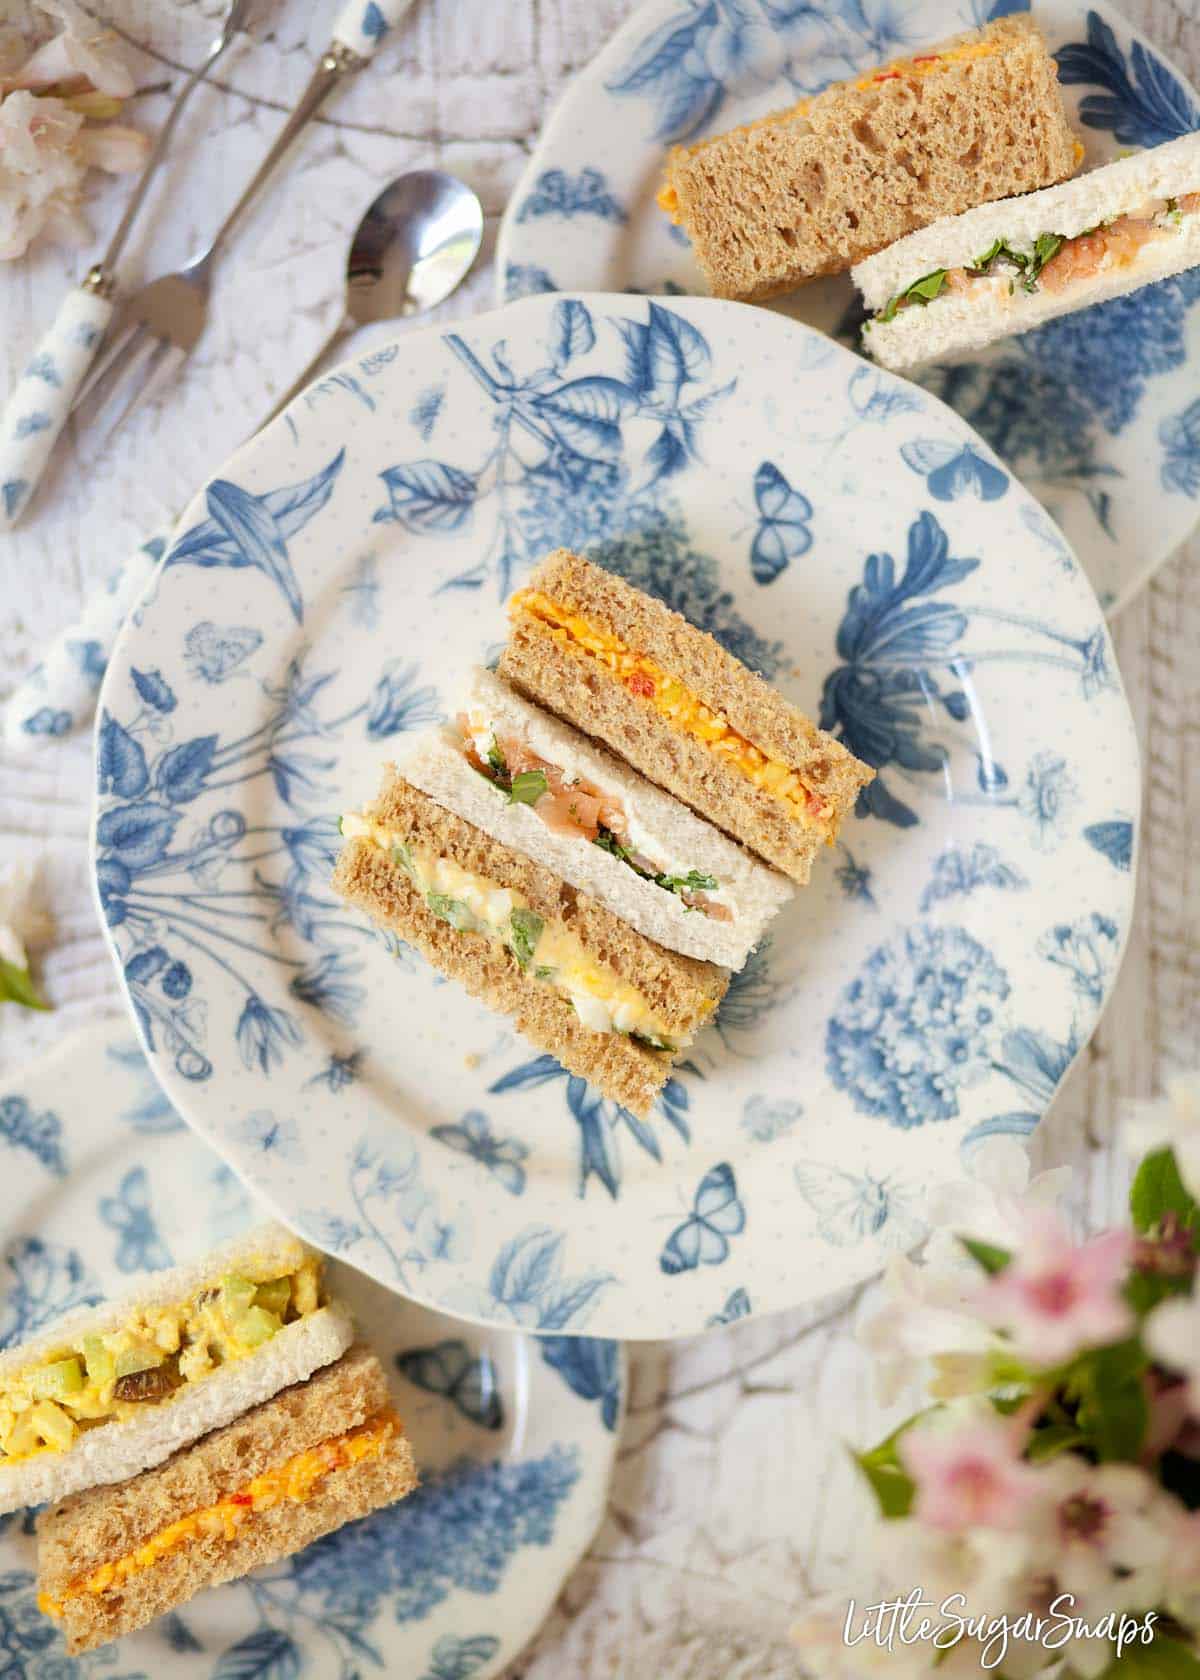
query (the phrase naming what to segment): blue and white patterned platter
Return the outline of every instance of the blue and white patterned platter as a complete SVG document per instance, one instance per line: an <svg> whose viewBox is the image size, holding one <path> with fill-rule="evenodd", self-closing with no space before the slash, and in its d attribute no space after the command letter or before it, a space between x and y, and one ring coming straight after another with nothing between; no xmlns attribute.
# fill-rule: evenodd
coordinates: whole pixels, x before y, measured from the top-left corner
<svg viewBox="0 0 1200 1680"><path fill-rule="evenodd" d="M0 1518L0 1669L6 1680L257 1680L486 1680L507 1666L537 1630L604 1514L624 1391L624 1362L616 1343L565 1337L544 1340L472 1328L400 1299L347 1266L334 1265L331 1279L387 1368L423 1473L423 1487L406 1501L323 1540L298 1556L199 1598L149 1629L86 1657L69 1659L56 1628L35 1607L33 1522L22 1513ZM0 1348L33 1333L66 1309L133 1286L133 1274L192 1257L264 1216L233 1173L186 1129L162 1096L127 1025L111 1021L76 1036L0 1092Z"/></svg>
<svg viewBox="0 0 1200 1680"><path fill-rule="evenodd" d="M658 1337L691 1333L729 1312L783 1309L867 1274L918 1230L921 1188L959 1174L958 1152L988 1131L1032 1128L1104 1004L1129 923L1139 778L1134 733L1098 602L1056 528L971 430L940 403L777 314L702 299L532 298L448 332L429 330L359 360L316 385L199 493L111 664L100 701L94 861L111 947L155 1070L179 1109L286 1221L401 1293L463 1316L545 1332ZM505 597L537 558L561 542L584 550L680 608L880 767L863 811L744 972L646 1124L606 1102L329 894L339 813L373 796L381 765L410 734L453 707L458 676L502 645ZM982 476L991 499L937 491Z"/></svg>
<svg viewBox="0 0 1200 1680"><path fill-rule="evenodd" d="M900 8L890 0L647 0L586 70L577 77L547 124L501 226L497 269L501 299L542 291L585 289L676 294L706 292L686 238L654 205L666 149L774 111L833 82L1007 12L1028 9L1028 0L913 0ZM1200 510L1200 269L1129 297L1048 325L990 350L968 365L930 369L920 380L978 429L1062 526L1110 614L1120 609L1193 528ZM1115 12L1077 0L1038 0L1034 9L1058 58L1067 106L1086 148L1085 169L1200 127L1200 96ZM814 283L772 306L855 344L861 319L848 277ZM916 449L908 463L936 499L994 493L987 474Z"/></svg>

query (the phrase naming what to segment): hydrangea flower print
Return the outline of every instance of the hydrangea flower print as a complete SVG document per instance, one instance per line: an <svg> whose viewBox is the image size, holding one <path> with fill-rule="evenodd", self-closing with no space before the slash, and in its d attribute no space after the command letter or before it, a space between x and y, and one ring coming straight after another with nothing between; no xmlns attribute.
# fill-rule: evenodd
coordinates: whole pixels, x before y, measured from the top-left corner
<svg viewBox="0 0 1200 1680"><path fill-rule="evenodd" d="M917 924L871 954L858 977L846 988L826 1027L827 1072L837 1088L848 1093L858 1110L905 1129L956 1117L960 1109L960 1092L989 1076L1002 1024L998 1010L1010 991L1007 975L982 944L961 928Z"/></svg>

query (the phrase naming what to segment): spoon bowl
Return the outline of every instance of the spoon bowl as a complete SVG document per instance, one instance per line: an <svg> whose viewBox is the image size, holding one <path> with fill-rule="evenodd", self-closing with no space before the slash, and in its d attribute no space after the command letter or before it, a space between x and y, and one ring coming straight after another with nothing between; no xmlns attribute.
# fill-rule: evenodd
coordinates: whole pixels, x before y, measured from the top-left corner
<svg viewBox="0 0 1200 1680"><path fill-rule="evenodd" d="M380 193L362 217L352 244L347 269L347 314L356 326L409 316L440 304L459 284L474 263L483 237L483 212L477 196L464 183L441 171L421 170L399 177Z"/></svg>

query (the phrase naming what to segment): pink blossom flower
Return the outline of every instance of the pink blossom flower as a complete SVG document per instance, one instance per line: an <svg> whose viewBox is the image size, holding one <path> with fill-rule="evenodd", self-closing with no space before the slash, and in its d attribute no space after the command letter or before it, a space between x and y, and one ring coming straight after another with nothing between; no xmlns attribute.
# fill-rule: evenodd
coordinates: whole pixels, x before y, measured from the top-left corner
<svg viewBox="0 0 1200 1680"><path fill-rule="evenodd" d="M929 1527L951 1531L978 1528L1012 1529L1018 1527L1039 1486L1037 1472L1020 1458L1021 1438L1013 1427L989 1415L970 1416L948 1428L918 1425L900 1437L899 1456L917 1486L912 1514Z"/></svg>
<svg viewBox="0 0 1200 1680"><path fill-rule="evenodd" d="M1133 1239L1129 1233L1115 1230L1076 1245L1055 1215L1042 1214L1027 1220L1025 1238L1007 1267L987 1281L978 1295L981 1315L1009 1334L1017 1352L1034 1364L1049 1367L1061 1364L1085 1348L1110 1344L1131 1332L1134 1316L1119 1292L1132 1255Z"/></svg>

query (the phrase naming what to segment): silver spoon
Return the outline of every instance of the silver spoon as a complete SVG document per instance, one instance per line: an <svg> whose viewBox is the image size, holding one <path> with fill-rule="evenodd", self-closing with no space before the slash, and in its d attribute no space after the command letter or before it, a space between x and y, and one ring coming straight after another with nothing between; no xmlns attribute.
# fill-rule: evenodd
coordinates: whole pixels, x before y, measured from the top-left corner
<svg viewBox="0 0 1200 1680"><path fill-rule="evenodd" d="M334 332L257 429L262 430L308 383L331 349L360 325L412 316L436 306L453 292L471 269L482 240L482 210L476 195L462 183L439 171L419 171L399 177L367 209L354 236L348 264L345 314ZM44 735L68 736L92 718L100 677L125 618L139 600L169 544L173 529L168 526L144 542L127 560L111 586L92 598L79 621L61 633L48 649L35 677L27 680L12 694L5 711L4 734L10 746L32 746ZM79 648L87 649L87 660L79 659Z"/></svg>
<svg viewBox="0 0 1200 1680"><path fill-rule="evenodd" d="M349 253L344 317L267 417L272 420L310 382L332 349L359 327L410 316L435 307L454 291L469 272L482 242L483 212L476 194L462 182L440 171L415 171L397 178L373 201L360 221Z"/></svg>

